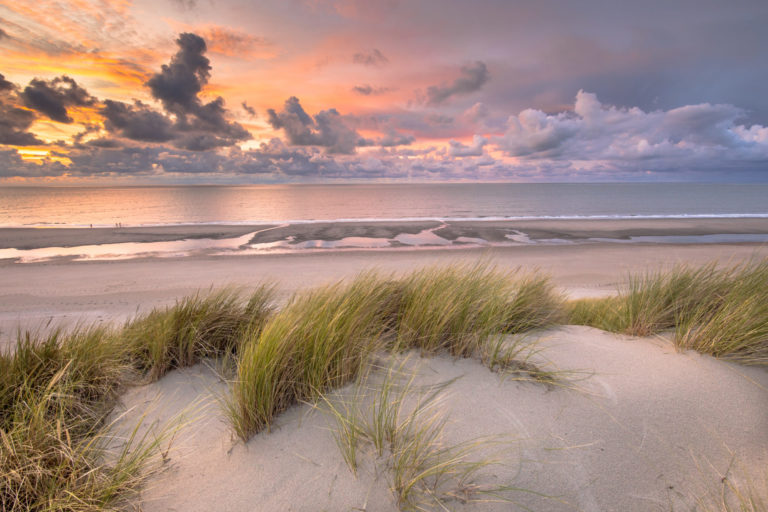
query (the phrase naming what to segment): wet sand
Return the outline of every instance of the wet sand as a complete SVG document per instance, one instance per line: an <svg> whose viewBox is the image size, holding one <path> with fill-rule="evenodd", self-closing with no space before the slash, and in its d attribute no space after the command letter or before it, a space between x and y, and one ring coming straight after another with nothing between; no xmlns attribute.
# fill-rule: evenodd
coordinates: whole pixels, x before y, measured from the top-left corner
<svg viewBox="0 0 768 512"><path fill-rule="evenodd" d="M460 237L480 238L490 242L510 242L509 234L525 233L531 240L554 239L576 241L594 238L626 239L639 236L696 236L726 234L745 234L768 235L768 218L694 218L690 219L619 219L520 220L486 221L442 221L324 222L282 225L193 225L111 228L0 228L0 249L11 248L26 250L47 247L70 247L131 242L140 243L175 241L186 239L220 239L235 238L249 233L258 232L249 243L267 243L291 238L296 243L311 240L334 241L349 237L392 238L402 233L415 234L428 229L436 229L435 234L452 241Z"/></svg>

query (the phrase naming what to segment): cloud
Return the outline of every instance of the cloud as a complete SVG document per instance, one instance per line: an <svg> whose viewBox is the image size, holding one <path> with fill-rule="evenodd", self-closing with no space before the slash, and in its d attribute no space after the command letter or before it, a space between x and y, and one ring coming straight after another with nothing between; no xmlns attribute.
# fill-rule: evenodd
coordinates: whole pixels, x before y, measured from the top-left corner
<svg viewBox="0 0 768 512"><path fill-rule="evenodd" d="M207 49L205 40L196 34L188 33L182 33L176 41L180 49L172 58L170 64L162 64L161 72L152 76L147 83L153 97L161 101L166 110L182 116L195 110L201 104L197 95L201 92L202 88L208 81L211 69L210 62L204 55Z"/></svg>
<svg viewBox="0 0 768 512"><path fill-rule="evenodd" d="M245 58L252 57L269 57L274 55L273 43L265 38L252 35L248 33L221 26L214 26L199 32L200 36L205 40L210 51L219 54L231 57Z"/></svg>
<svg viewBox="0 0 768 512"><path fill-rule="evenodd" d="M68 171L67 168L58 162L54 162L48 159L43 159L41 164L24 161L15 149L6 149L0 148L0 178L13 177L18 177L33 178L42 177L59 176Z"/></svg>
<svg viewBox="0 0 768 512"><path fill-rule="evenodd" d="M161 113L138 101L131 105L119 101L106 100L100 112L105 118L105 128L112 134L135 141L159 143L169 142L176 148L194 151L206 151L222 147L226 147L251 138L250 133L239 124L228 120L229 112L225 107L223 98L219 97L207 103L202 103L198 96L209 79L211 68L209 60L203 55L206 51L206 42L196 34L184 33L176 40L180 50L172 57L170 64L162 66L161 71L150 78L147 83L153 97L159 100L166 112Z"/></svg>
<svg viewBox="0 0 768 512"><path fill-rule="evenodd" d="M379 49L374 49L369 52L359 52L354 54L352 59L354 63L374 67L381 67L385 65L389 62L389 59L381 53Z"/></svg>
<svg viewBox="0 0 768 512"><path fill-rule="evenodd" d="M166 142L177 136L173 126L173 122L166 116L152 109L147 105L137 101L132 106L119 101L105 100L104 107L100 112L105 118L105 128L110 132L132 140L148 142Z"/></svg>
<svg viewBox="0 0 768 512"><path fill-rule="evenodd" d="M357 85L352 88L352 91L358 94L366 96L380 95L385 93L391 91L392 89L388 87L376 87L366 84L362 85Z"/></svg>
<svg viewBox="0 0 768 512"><path fill-rule="evenodd" d="M249 116L253 117L257 117L257 115L256 110L252 107L248 105L246 101L242 101L241 105L243 109Z"/></svg>
<svg viewBox="0 0 768 512"><path fill-rule="evenodd" d="M9 38L10 38L6 31L1 28L0 29L0 39Z"/></svg>
<svg viewBox="0 0 768 512"><path fill-rule="evenodd" d="M477 135L473 136L473 143L470 145L466 145L460 142L453 140L449 141L449 155L459 157L478 156L482 156L484 153L484 147L488 142L487 138Z"/></svg>
<svg viewBox="0 0 768 512"><path fill-rule="evenodd" d="M34 112L25 108L21 108L20 99L17 93L18 87L9 81L5 80L4 75L0 74L0 144L5 145L39 145L44 143L28 131L35 120L36 116Z"/></svg>
<svg viewBox="0 0 768 512"><path fill-rule="evenodd" d="M595 94L578 91L572 112L548 114L536 109L527 109L508 119L506 134L493 140L497 147L511 156L534 160L586 161L593 164L625 169L669 170L687 168L703 170L723 168L736 162L746 165L757 163L768 164L768 128L758 125L748 127L737 123L745 114L743 110L728 104L707 104L689 105L673 109L647 112L637 108L619 108L602 104Z"/></svg>
<svg viewBox="0 0 768 512"><path fill-rule="evenodd" d="M393 147L412 144L415 140L414 135L399 133L393 129L390 129L385 136L376 139L376 144L382 147Z"/></svg>
<svg viewBox="0 0 768 512"><path fill-rule="evenodd" d="M468 94L478 90L489 80L489 73L485 64L481 60L461 67L461 76L457 78L451 83L438 86L430 86L427 90L427 104L431 106L436 106L445 102L453 96Z"/></svg>
<svg viewBox="0 0 768 512"><path fill-rule="evenodd" d="M296 97L290 97L285 103L283 108L279 113L272 109L268 109L268 121L274 129L283 129L290 144L301 146L320 146L326 148L327 153L352 154L358 145L367 145L355 130L347 125L341 115L334 109L324 110L315 115L314 119L307 114Z"/></svg>
<svg viewBox="0 0 768 512"><path fill-rule="evenodd" d="M0 92L13 90L17 87L11 82L6 80L3 74L1 72L0 75Z"/></svg>
<svg viewBox="0 0 768 512"><path fill-rule="evenodd" d="M73 79L65 75L49 81L38 79L31 80L29 85L24 89L20 96L26 106L43 114L52 120L64 123L72 123L73 119L68 115L67 107L77 107L93 105L96 100Z"/></svg>

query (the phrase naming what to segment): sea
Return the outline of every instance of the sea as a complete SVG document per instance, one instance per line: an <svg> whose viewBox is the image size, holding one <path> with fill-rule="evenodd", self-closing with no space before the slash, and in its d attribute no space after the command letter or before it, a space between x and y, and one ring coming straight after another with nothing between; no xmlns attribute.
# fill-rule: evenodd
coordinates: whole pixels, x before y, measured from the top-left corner
<svg viewBox="0 0 768 512"><path fill-rule="evenodd" d="M768 218L768 184L660 183L524 184L498 183L399 184L332 184L221 186L88 187L0 187L0 227L124 227L191 225L249 225L333 222L436 221L464 220L481 221L548 219L636 219L691 218ZM336 241L298 244L284 243L258 247L247 246L248 236L230 240L203 240L132 244L26 252L10 248L0 249L0 259L14 258L18 261L31 261L57 256L87 259L135 257L141 255L178 255L203 250L216 250L220 253L265 252L307 249L386 248L397 242L397 246L441 245L427 232L423 238L415 237L399 240L356 239L354 245ZM764 241L751 239L729 241Z"/></svg>
<svg viewBox="0 0 768 512"><path fill-rule="evenodd" d="M124 227L190 224L261 224L294 222L452 219L461 220L608 218L768 217L768 184L652 183L528 184L491 183L474 184L375 184L123 187L108 188L84 187L0 187L0 227L109 227L119 223Z"/></svg>

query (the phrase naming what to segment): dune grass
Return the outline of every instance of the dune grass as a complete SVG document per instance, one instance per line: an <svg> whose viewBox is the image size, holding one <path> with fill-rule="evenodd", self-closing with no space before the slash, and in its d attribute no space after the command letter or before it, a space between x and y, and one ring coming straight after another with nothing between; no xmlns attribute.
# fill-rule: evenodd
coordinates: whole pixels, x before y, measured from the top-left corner
<svg viewBox="0 0 768 512"><path fill-rule="evenodd" d="M519 344L509 343L511 335L567 321L640 336L674 329L676 345L747 364L768 364L768 260L724 269L710 265L700 268L678 267L668 272L633 276L617 298L564 302L544 275L500 271L487 263L427 268L399 278L367 272L350 281L297 293L278 311L274 312L272 286L258 287L248 298L230 289L184 298L174 306L151 311L114 330L84 326L43 335L19 333L15 346L0 355L0 504L3 510L87 510L117 508L141 481L141 472L157 446L147 440L133 439L119 457L105 457L104 447L110 435L107 420L122 385L158 379L172 369L192 365L207 357L230 361L235 376L226 409L234 431L244 440L271 425L276 415L298 401L315 401L324 393L349 382L365 369L370 355L378 351L401 352L417 348L422 354L448 353L456 357L476 356L492 370L513 372L545 383L551 376L531 364ZM380 433L359 431L351 423L344 436L371 439L379 448L394 435L393 407L382 405L378 410ZM411 457L440 430L440 423L421 417L422 425L432 428L406 435L416 443L393 467L418 467ZM402 470L397 480L405 502L413 479ZM354 460L356 445L348 445L345 458Z"/></svg>
<svg viewBox="0 0 768 512"><path fill-rule="evenodd" d="M336 420L337 428L334 433L337 443L350 470L357 474L360 457L369 457L377 467L382 467L388 476L391 489L401 510L449 510L451 502L469 503L484 501L512 501L505 495L514 489L509 486L483 483L487 471L500 464L499 460L480 454L492 447L497 454L501 440L496 438L478 438L455 444L445 442L446 417L442 412L447 389L453 381L448 381L425 387L417 387L414 382L415 374L406 370L409 358L405 357L387 367L373 368L360 379L350 398L323 396L323 408Z"/></svg>
<svg viewBox="0 0 768 512"><path fill-rule="evenodd" d="M691 349L717 357L734 360L744 364L768 365L768 260L731 267L719 268L712 264L696 269L685 266L678 266L667 272L660 272L630 277L628 286L616 297L573 301L568 305L569 321L575 324L588 325L610 331L647 337L665 330L674 330L675 345L680 349Z"/></svg>
<svg viewBox="0 0 768 512"><path fill-rule="evenodd" d="M130 437L118 454L108 454L108 444L113 439L107 418L113 406L120 386L130 368L126 361L126 351L117 341L115 333L101 328L83 328L70 333L55 331L47 336L19 335L15 348L0 355L0 509L5 511L106 510L120 508L126 497L138 488L147 476L146 467L162 437L149 440Z"/></svg>
<svg viewBox="0 0 768 512"><path fill-rule="evenodd" d="M197 294L178 301L174 306L154 310L129 322L123 330L122 336L126 345L131 349L130 357L139 369L145 372L150 380L156 380L164 375L170 369L195 365L201 358L218 357L237 353L246 333L254 332L258 333L272 312L273 286L263 285L255 290L245 303L236 290L228 288L205 295Z"/></svg>
<svg viewBox="0 0 768 512"><path fill-rule="evenodd" d="M244 342L231 395L226 409L236 434L244 439L270 425L274 416L296 402L313 399L325 390L342 385L355 377L369 354L379 346L387 324L386 317L392 312L389 303L392 299L388 284L372 272L360 276L348 285L340 283L297 294L258 331L250 332Z"/></svg>
<svg viewBox="0 0 768 512"><path fill-rule="evenodd" d="M538 274L521 276L516 273L504 272L483 263L472 265L460 265L428 268L405 277L402 282L402 302L398 314L396 348L416 347L426 354L446 351L455 356L468 357L476 353L492 335L522 332L556 323L560 318L562 300L558 297L548 279Z"/></svg>
<svg viewBox="0 0 768 512"><path fill-rule="evenodd" d="M545 277L500 272L487 264L427 268L398 280L368 272L362 274L347 284L341 283L297 294L257 332L245 339L227 410L233 429L243 440L271 425L274 416L296 402L314 400L323 392L347 383L356 376L371 353L382 348L398 351L416 348L425 353L447 352L455 356L467 357L477 353L492 336L528 330L554 323L561 310L561 300Z"/></svg>
<svg viewBox="0 0 768 512"><path fill-rule="evenodd" d="M5 511L116 510L126 508L126 500L147 478L149 464L157 458L159 445L165 441L166 429L154 430L151 437L139 437L137 428L125 438L117 439L109 420L121 388L149 377L156 379L171 368L193 364L201 358L219 356L236 351L243 333L258 331L271 310L271 288L264 286L256 290L247 301L230 290L185 299L172 308L152 312L127 324L123 329L78 326L67 331L56 329L47 334L19 333L15 345L0 355L0 509ZM122 446L115 451L115 442Z"/></svg>

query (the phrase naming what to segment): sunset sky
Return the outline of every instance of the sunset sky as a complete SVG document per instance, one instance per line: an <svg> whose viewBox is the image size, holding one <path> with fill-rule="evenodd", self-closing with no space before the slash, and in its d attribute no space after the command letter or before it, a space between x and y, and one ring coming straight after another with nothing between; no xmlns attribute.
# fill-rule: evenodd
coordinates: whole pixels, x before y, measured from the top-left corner
<svg viewBox="0 0 768 512"><path fill-rule="evenodd" d="M331 180L554 181L663 180L768 181L768 1L749 1L437 0L0 0L0 184L148 183L262 183Z"/></svg>

